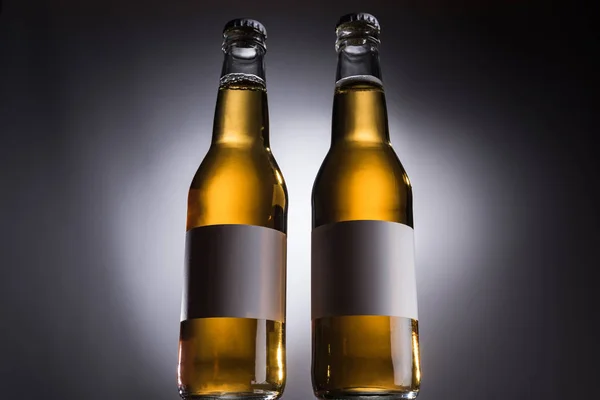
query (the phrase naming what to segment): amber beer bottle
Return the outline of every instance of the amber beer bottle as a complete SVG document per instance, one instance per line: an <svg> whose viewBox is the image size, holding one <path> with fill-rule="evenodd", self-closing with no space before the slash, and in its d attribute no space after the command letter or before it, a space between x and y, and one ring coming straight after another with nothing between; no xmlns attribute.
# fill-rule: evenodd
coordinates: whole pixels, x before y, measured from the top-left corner
<svg viewBox="0 0 600 400"><path fill-rule="evenodd" d="M234 398L272 399L282 396L286 376L285 343L286 243L288 197L285 182L270 148L266 85L264 64L266 31L262 23L249 19L236 19L226 24L223 35L224 60L216 104L211 144L192 181L188 197L185 270L180 329L178 376L179 393L183 399Z"/></svg>
<svg viewBox="0 0 600 400"><path fill-rule="evenodd" d="M380 25L371 14L360 13L343 16L336 27L338 62L333 108L331 145L315 180L312 195L312 382L316 397L324 399L373 398L410 399L417 397L421 379L414 253L414 240L411 183L390 142L385 98L379 63Z"/></svg>

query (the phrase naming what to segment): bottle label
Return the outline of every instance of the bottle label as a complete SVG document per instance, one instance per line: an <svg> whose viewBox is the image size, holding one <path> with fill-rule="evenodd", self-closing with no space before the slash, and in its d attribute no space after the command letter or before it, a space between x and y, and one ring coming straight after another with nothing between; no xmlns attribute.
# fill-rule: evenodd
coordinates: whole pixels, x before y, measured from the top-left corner
<svg viewBox="0 0 600 400"><path fill-rule="evenodd" d="M286 252L286 235L279 231L270 228L248 225L212 225L190 229L186 235L185 271L181 312L181 320L196 318L225 317L253 318L284 322L285 316Z"/></svg>
<svg viewBox="0 0 600 400"><path fill-rule="evenodd" d="M405 224L383 221L360 220L327 224L314 229L312 233L311 272L312 319L337 316L364 315L395 316L418 319L415 271L414 240L414 230Z"/></svg>

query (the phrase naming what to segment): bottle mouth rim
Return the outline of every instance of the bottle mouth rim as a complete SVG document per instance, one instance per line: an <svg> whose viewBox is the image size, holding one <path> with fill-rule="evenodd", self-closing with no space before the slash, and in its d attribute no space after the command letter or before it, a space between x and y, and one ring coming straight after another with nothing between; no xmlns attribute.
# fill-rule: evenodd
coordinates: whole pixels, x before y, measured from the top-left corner
<svg viewBox="0 0 600 400"><path fill-rule="evenodd" d="M346 44L363 45L369 43L376 46L380 45L380 26L378 21L373 15L366 13L354 13L342 16L339 20L335 30L336 34L336 43L335 45L336 51L340 51Z"/></svg>
<svg viewBox="0 0 600 400"><path fill-rule="evenodd" d="M266 44L267 32L265 26L257 20L249 18L239 18L228 21L224 26L222 35L223 37L222 49L225 53L229 47L234 44L244 47L249 47L260 48L264 52L266 52Z"/></svg>
<svg viewBox="0 0 600 400"><path fill-rule="evenodd" d="M264 38L259 35L254 34L246 32L242 32L236 33L231 31L230 34L224 36L221 48L223 52L227 52L232 46L241 47L253 48L259 50L262 54L266 54L267 48Z"/></svg>
<svg viewBox="0 0 600 400"><path fill-rule="evenodd" d="M353 29L340 32L338 29L335 45L335 49L338 53L348 46L363 46L368 45L375 49L379 48L381 42L377 34L367 29L363 30L358 30L354 28Z"/></svg>

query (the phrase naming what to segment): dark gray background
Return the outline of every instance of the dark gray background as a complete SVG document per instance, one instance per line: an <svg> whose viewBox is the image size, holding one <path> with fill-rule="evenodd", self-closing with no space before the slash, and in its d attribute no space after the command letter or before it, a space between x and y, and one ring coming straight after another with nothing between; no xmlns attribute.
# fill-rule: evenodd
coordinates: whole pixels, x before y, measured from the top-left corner
<svg viewBox="0 0 600 400"><path fill-rule="evenodd" d="M0 17L0 158L1 162L0 399L176 399L176 363L187 188L209 144L221 60L221 28L228 19L246 15L263 21L269 31L267 63L272 146L289 186L288 382L285 399L311 399L309 294L310 188L328 147L335 66L333 25L341 14L359 10L374 13L383 25L381 57L388 102L392 141L414 184L418 290L423 369L422 400L457 399L593 399L599 369L593 270L600 256L597 129L592 129L592 54L599 49L589 9L570 10L522 2L368 1L255 2L245 1L4 1Z"/></svg>

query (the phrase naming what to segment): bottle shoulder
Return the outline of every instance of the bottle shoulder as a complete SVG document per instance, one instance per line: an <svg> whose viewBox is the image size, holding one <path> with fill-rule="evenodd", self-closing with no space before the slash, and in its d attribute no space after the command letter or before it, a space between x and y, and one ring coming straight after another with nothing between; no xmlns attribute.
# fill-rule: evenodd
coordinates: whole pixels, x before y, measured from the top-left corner
<svg viewBox="0 0 600 400"><path fill-rule="evenodd" d="M357 179L367 184L369 180L376 179L378 183L399 186L411 186L405 169L391 145L385 143L376 145L338 145L332 146L325 157L315 180L313 190L321 184L328 185L334 184L339 185L350 184Z"/></svg>
<svg viewBox="0 0 600 400"><path fill-rule="evenodd" d="M313 222L314 226L340 221L365 219L372 220L381 220L404 223L412 226L412 188L405 170L392 147L386 143L376 145L334 145L328 153L317 175L312 189Z"/></svg>
<svg viewBox="0 0 600 400"><path fill-rule="evenodd" d="M266 148L248 148L212 146L200 165L191 183L188 198L188 229L200 226L216 224L243 224L263 226L286 232L288 200L287 188L275 160Z"/></svg>
<svg viewBox="0 0 600 400"><path fill-rule="evenodd" d="M271 151L267 148L261 145L249 146L236 146L212 145L200 164L191 182L191 189L198 189L204 186L209 185L216 180L225 181L230 179L244 181L248 183L265 184L286 187L285 181L282 173Z"/></svg>

